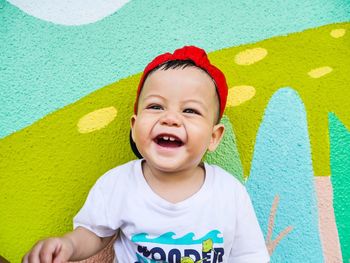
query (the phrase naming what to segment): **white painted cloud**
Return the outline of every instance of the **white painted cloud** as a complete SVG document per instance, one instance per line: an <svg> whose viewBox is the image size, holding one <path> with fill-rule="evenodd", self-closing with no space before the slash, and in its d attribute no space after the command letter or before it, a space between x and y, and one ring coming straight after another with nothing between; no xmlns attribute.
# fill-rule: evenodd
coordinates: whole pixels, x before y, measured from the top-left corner
<svg viewBox="0 0 350 263"><path fill-rule="evenodd" d="M29 0L7 0L12 4L30 15L40 19L63 25L82 25L96 22L110 15L131 0Z"/></svg>

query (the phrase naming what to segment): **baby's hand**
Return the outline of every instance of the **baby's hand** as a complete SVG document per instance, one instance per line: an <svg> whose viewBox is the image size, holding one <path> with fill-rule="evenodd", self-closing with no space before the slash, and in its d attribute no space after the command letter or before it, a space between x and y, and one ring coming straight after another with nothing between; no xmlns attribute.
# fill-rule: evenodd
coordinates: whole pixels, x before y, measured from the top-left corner
<svg viewBox="0 0 350 263"><path fill-rule="evenodd" d="M37 242L34 246L23 258L22 263L60 263L67 262L73 254L74 250L74 246L72 241L66 237L59 238L51 238Z"/></svg>

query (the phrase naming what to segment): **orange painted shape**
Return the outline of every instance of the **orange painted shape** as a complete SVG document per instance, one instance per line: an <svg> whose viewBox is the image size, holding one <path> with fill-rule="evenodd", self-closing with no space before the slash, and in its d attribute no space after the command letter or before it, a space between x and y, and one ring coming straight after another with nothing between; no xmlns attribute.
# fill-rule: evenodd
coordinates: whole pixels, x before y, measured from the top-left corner
<svg viewBox="0 0 350 263"><path fill-rule="evenodd" d="M343 262L342 258L338 233L336 225L335 220L333 205L333 193L331 181L329 176L315 176L315 185L317 196L318 202L319 226L320 232L320 236L324 254L325 262L328 263L334 263Z"/></svg>

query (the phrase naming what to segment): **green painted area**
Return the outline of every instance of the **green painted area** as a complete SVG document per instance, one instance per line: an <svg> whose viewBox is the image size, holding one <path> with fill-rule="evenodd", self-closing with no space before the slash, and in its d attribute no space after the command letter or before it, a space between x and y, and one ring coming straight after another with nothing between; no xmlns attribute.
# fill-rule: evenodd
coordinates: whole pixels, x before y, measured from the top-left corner
<svg viewBox="0 0 350 263"><path fill-rule="evenodd" d="M216 151L207 153L204 160L209 163L218 165L233 175L239 180L243 183L244 182L243 173L243 169L236 144L236 140L235 135L233 131L232 126L227 116L223 116L221 120L225 127L225 131L224 136Z"/></svg>
<svg viewBox="0 0 350 263"><path fill-rule="evenodd" d="M350 79L350 23L341 23L308 30L302 32L274 38L248 45L229 48L211 53L210 58L213 63L223 70L227 78L229 87L240 85L250 85L256 89L256 95L250 100L238 106L226 109L226 114L232 122L237 139L238 147L244 167L244 176L249 174L256 134L262 119L264 110L270 98L279 88L287 86L297 90L306 108L311 145L314 174L319 176L330 175L329 156L328 124L327 116L328 112L335 112L346 125L350 126L350 91L349 87ZM246 49L257 47L265 48L268 53L264 59L252 65L244 66L235 64L234 58L237 53ZM325 76L315 79L308 76L310 70L326 66L332 67L333 71ZM346 29L346 33L343 37L334 38L329 35L332 29L342 28Z"/></svg>
<svg viewBox="0 0 350 263"><path fill-rule="evenodd" d="M139 76L135 76L103 88L77 102L49 115L30 126L1 140L0 145L1 160L0 165L0 209L1 213L0 222L1 227L0 236L1 255L13 262L19 262L24 253L38 240L48 236L63 234L72 228L72 219L83 204L89 190L99 176L111 168L134 158L133 154L129 146L129 122L132 111L132 104ZM113 106L118 110L116 118L105 128L94 132L84 134L78 133L77 124L80 118L93 110Z"/></svg>
<svg viewBox="0 0 350 263"><path fill-rule="evenodd" d="M31 126L0 141L1 159L0 170L2 171L0 179L1 190L0 201L0 211L5 211L0 219L1 229L0 246L5 257L14 262L18 262L25 252L38 240L48 236L59 235L72 229L72 219L83 204L89 190L99 176L113 167L135 158L129 147L129 121L133 111L132 106L139 76L134 76L114 84L107 86L77 102L45 117ZM232 128L227 117L223 117L222 121L226 128L222 144L218 147L217 151L206 156L208 162L220 165L225 169L235 174L238 179L242 181L242 168L236 146ZM116 118L106 127L90 133L82 134L78 132L77 124L81 117L98 109L113 106L118 110Z"/></svg>
<svg viewBox="0 0 350 263"><path fill-rule="evenodd" d="M82 205L90 188L98 177L111 168L134 158L129 146L128 138L130 118L139 74L102 88L86 97L47 116L28 127L0 140L0 204L1 218L0 244L2 256L13 262L18 262L24 253L39 239L48 236L61 234L72 228L72 218ZM217 153L207 157L208 162L217 162L226 169L236 174L240 180L249 173L255 138L266 106L273 93L281 87L290 86L297 90L306 107L312 150L315 175L330 175L327 112L334 112L349 128L350 124L350 105L348 83L350 83L350 61L349 34L350 22L326 26L291 35L279 37L248 45L223 49L210 54L210 59L226 73L229 86L248 85L255 87L256 95L250 100L236 107L228 107L225 113L229 119L222 119L228 131ZM94 110L114 106L118 111L115 119L105 128L85 134L78 133L77 124L80 118ZM267 58L248 66L240 66L234 63L234 57L239 52L252 47L264 47L268 52ZM318 79L312 79L306 74L312 69L328 65L333 68L332 72ZM336 28L343 28L347 30L345 36L336 39L330 36L330 31ZM238 151L242 160L243 170L238 159Z"/></svg>
<svg viewBox="0 0 350 263"><path fill-rule="evenodd" d="M331 113L329 115L329 122L330 144L331 154L330 158L331 162L331 169L332 173L331 178L333 189L333 204L341 247L343 260L345 262L350 262L350 172L350 130L344 126L344 124L339 120L335 114Z"/></svg>

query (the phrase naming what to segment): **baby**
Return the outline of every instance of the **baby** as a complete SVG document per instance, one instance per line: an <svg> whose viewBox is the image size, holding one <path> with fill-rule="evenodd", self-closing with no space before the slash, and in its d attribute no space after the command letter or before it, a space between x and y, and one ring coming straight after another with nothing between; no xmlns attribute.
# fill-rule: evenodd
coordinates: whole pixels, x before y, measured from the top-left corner
<svg viewBox="0 0 350 263"><path fill-rule="evenodd" d="M167 53L156 57L145 69L140 81L134 108L134 114L131 118L131 142L133 149L140 158L115 168L100 177L91 190L84 205L74 219L74 231L57 238L50 238L39 242L23 257L23 262L62 262L85 259L101 250L117 235L114 245L116 257L115 262L128 263L166 262L171 263L215 263L219 262L240 263L264 263L270 260L260 228L249 197L244 186L231 175L219 167L201 162L205 152L215 150L224 134L224 126L219 123L225 107L228 89L223 73L210 63L204 50L193 46L186 46L172 53Z"/></svg>

